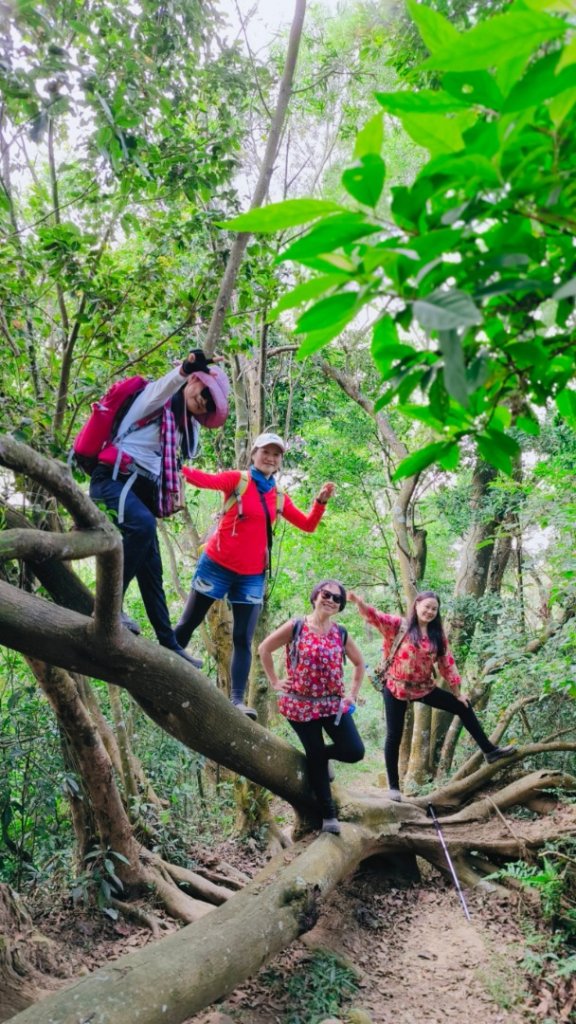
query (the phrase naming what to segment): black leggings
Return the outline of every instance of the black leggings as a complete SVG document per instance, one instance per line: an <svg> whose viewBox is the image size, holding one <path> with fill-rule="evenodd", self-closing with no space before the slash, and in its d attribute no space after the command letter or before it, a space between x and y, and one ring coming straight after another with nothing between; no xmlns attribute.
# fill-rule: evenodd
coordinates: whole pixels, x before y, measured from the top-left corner
<svg viewBox="0 0 576 1024"><path fill-rule="evenodd" d="M399 789L399 776L398 765L404 722L408 701L396 698L386 686L384 692L384 702L387 730L384 748L384 755L389 787ZM466 705L451 693L436 687L429 694L417 699L423 703L461 717L461 722L485 754L497 748L486 735L475 713L470 705Z"/></svg>
<svg viewBox="0 0 576 1024"><path fill-rule="evenodd" d="M335 816L335 808L332 800L328 770L328 759L334 759L350 763L360 761L364 756L364 745L359 735L352 717L352 713L347 713L342 715L339 725L335 725L335 715L304 722L288 720L290 725L297 734L304 748L306 756L310 783L316 796L321 814L323 818L331 818ZM323 730L327 733L333 742L329 745L325 744Z"/></svg>
<svg viewBox="0 0 576 1024"><path fill-rule="evenodd" d="M251 648L254 633L261 609L261 605L232 603L233 621L233 653L231 667L231 698L233 703L243 702L252 659ZM202 622L215 599L192 590L187 601L181 617L174 631L178 642L182 647L186 647L194 631Z"/></svg>

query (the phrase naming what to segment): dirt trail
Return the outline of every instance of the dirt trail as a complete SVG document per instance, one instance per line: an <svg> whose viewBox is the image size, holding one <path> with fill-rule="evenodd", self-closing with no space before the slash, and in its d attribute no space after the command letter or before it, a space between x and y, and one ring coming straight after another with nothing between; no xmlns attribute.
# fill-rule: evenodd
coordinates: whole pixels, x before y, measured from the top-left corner
<svg viewBox="0 0 576 1024"><path fill-rule="evenodd" d="M312 949L319 947L337 952L359 972L360 990L339 1012L344 1023L351 1008L363 1009L373 1024L444 1024L453 1020L493 1024L525 1024L533 1018L521 1008L526 994L519 964L522 954L522 940L510 916L506 898L484 894L467 894L472 921L468 924L455 891L436 874L409 888L397 888L379 872L365 870L329 898L314 930L275 960L265 972L266 985L256 977L242 986L217 1008L219 1012L232 1015L235 1024L281 1024L286 1018L291 1004L278 985L269 988L270 971L278 979L303 969ZM219 1017L212 1011L193 1017L188 1024L205 1024ZM301 1024L310 1024L303 1015Z"/></svg>

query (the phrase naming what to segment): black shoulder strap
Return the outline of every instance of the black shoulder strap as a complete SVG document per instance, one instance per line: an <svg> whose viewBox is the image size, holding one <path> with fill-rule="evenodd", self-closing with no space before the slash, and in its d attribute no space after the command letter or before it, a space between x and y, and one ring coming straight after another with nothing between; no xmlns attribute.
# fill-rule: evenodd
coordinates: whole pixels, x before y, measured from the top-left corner
<svg viewBox="0 0 576 1024"><path fill-rule="evenodd" d="M337 624L338 631L339 631L342 648L342 658L344 664L346 661L346 647L348 636L348 631L343 625Z"/></svg>

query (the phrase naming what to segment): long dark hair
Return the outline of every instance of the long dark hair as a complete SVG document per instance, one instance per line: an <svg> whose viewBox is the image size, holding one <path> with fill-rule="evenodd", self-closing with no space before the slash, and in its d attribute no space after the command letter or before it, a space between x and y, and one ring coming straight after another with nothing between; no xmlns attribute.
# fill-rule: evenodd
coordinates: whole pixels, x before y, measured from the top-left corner
<svg viewBox="0 0 576 1024"><path fill-rule="evenodd" d="M191 458L193 453L189 448L188 437L191 441L194 436L193 418L186 408L184 396L184 386L171 398L171 407L176 423L182 434L181 443L181 454L184 459ZM186 430L186 418L187 422L188 430Z"/></svg>
<svg viewBox="0 0 576 1024"><path fill-rule="evenodd" d="M436 616L428 625L427 630L429 640L439 658L446 653L447 643L443 628L440 610L440 596L435 592L430 590L418 593L415 598L407 617L407 632L412 642L416 646L420 646L421 634L417 616L416 606L420 601L431 598L437 601L438 605L438 612Z"/></svg>

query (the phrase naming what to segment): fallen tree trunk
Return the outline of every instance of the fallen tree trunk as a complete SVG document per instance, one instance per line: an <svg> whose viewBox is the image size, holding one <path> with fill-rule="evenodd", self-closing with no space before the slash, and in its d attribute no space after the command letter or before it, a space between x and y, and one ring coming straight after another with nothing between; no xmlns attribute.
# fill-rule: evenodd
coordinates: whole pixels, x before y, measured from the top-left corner
<svg viewBox="0 0 576 1024"><path fill-rule="evenodd" d="M444 855L432 821L414 803L393 804L374 793L341 794L342 809L363 824L344 824L340 837L321 834L312 844L300 843L278 855L253 881L207 917L155 944L122 958L13 1018L13 1024L161 1024L178 1024L229 993L295 939L313 927L317 919L319 901L363 861L372 856L420 855L445 871ZM441 819L445 840L465 882L478 882L482 860L489 865L501 858L513 858L538 849L552 837L576 835L576 807L567 804L554 818L516 821L511 825L498 814L486 823L486 805L482 799L468 810L476 809L478 818L470 822L470 814ZM576 788L576 780L557 773L555 782L565 788ZM530 790L530 775L517 795L526 800ZM532 782L536 790L543 781L537 772ZM504 805L512 800L512 791L504 795ZM548 786L554 783L550 772Z"/></svg>

